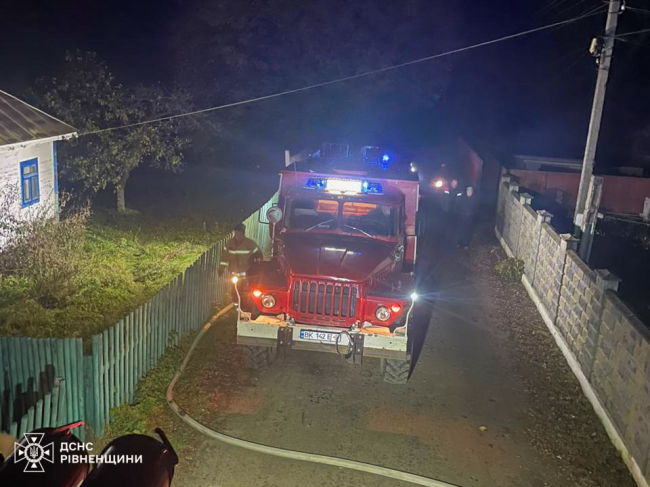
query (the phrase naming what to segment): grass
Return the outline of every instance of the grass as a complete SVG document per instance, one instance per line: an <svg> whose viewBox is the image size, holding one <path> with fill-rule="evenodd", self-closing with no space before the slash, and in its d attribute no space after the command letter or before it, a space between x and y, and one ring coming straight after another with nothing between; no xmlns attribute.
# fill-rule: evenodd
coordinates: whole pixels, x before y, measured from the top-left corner
<svg viewBox="0 0 650 487"><path fill-rule="evenodd" d="M155 427L161 427L169 437L175 449L180 451L191 442L192 432L176 419L175 415L169 408L166 402L166 390L176 371L182 362L197 333L192 333L181 340L178 346L169 347L158 363L139 383L133 404L127 404L111 409L110 413L111 421L102 437L95 439L93 451L97 455L111 441L118 437L129 434L146 434L157 438L154 432Z"/></svg>
<svg viewBox="0 0 650 487"><path fill-rule="evenodd" d="M95 211L86 229L83 259L74 292L55 307L48 307L35 298L32 285L27 278L0 278L0 335L9 336L58 337L89 336L103 330L146 301L190 265L208 248L226 233L226 228L215 223L206 229L203 222L186 219L154 219L136 212L121 216L112 211L100 209Z"/></svg>
<svg viewBox="0 0 650 487"><path fill-rule="evenodd" d="M495 266L496 274L502 279L507 281L520 282L524 273L524 263L522 260L514 258L507 258L499 261Z"/></svg>

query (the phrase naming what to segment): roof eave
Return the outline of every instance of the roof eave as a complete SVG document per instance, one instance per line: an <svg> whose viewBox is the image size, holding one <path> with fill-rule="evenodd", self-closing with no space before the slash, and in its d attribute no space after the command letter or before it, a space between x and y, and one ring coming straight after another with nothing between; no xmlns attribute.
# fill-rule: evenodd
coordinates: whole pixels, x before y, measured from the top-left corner
<svg viewBox="0 0 650 487"><path fill-rule="evenodd" d="M76 131L66 134L64 134L48 137L27 141L23 141L5 145L0 146L0 151L10 151L15 150L19 148L25 148L31 145L42 143L46 143L51 142L62 140L68 140L77 137L78 133Z"/></svg>

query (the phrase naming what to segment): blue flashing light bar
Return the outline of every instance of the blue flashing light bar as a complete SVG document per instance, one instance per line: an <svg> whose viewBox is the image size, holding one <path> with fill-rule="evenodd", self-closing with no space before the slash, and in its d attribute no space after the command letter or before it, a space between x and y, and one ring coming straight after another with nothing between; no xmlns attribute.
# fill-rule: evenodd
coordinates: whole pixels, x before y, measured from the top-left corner
<svg viewBox="0 0 650 487"><path fill-rule="evenodd" d="M338 191L328 187L328 179L322 178L307 178L304 185L304 189L314 189L318 191L331 192L337 192ZM357 194L384 194L383 187L381 183L362 180L360 186L360 192L352 191ZM338 179L332 182L344 183L347 181L349 182L354 182L355 180L338 180ZM349 191L347 187L343 193Z"/></svg>
<svg viewBox="0 0 650 487"><path fill-rule="evenodd" d="M382 156L382 161L386 162L390 161L390 155L387 153Z"/></svg>
<svg viewBox="0 0 650 487"><path fill-rule="evenodd" d="M383 194L383 187L381 183L364 181L362 185L362 192L365 194Z"/></svg>
<svg viewBox="0 0 650 487"><path fill-rule="evenodd" d="M322 190L326 188L326 180L321 178L308 178L305 183L304 187L308 189L318 189Z"/></svg>

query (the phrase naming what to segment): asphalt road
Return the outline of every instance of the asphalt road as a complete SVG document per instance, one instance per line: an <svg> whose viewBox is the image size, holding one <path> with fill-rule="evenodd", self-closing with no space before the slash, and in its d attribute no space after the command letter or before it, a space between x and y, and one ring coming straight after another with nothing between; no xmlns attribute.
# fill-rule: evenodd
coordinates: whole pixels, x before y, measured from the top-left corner
<svg viewBox="0 0 650 487"><path fill-rule="evenodd" d="M493 308L489 286L473 275L465 251L441 247L440 234L420 247L421 291L427 301L417 314L418 356L409 384L403 386L383 384L377 359L365 359L362 365L350 365L336 355L291 351L266 372L248 372L241 368L241 356L235 345L235 324L232 316L220 321L204 338L177 389L177 402L208 426L241 438L291 449L343 457L411 472L463 486L507 487L567 485L552 457L539 455L526 433L536 420L525 414L531 400L519 374L513 372L509 357L516 351L506 335L497 328L499 313ZM272 486L386 486L403 484L375 476L329 467L284 460L229 447L208 439L195 439L190 453L181 462L174 485L251 487ZM551 429L555 421L551 415L543 419Z"/></svg>

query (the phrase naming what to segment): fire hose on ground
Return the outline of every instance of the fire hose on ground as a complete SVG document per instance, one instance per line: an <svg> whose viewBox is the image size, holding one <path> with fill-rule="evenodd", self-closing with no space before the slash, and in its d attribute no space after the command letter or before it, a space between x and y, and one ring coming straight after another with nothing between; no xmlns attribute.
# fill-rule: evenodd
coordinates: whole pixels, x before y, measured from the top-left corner
<svg viewBox="0 0 650 487"><path fill-rule="evenodd" d="M174 401L173 392L175 385L188 364L195 349L201 339L216 321L219 318L232 309L234 305L229 305L214 316L203 328L194 340L181 365L168 386L166 394L168 404L181 420L200 433L228 445L277 457L304 462L321 464L363 472L427 487L459 487L453 484L393 469L356 461L335 457L292 450L257 443L230 436L205 426L193 418Z"/></svg>

